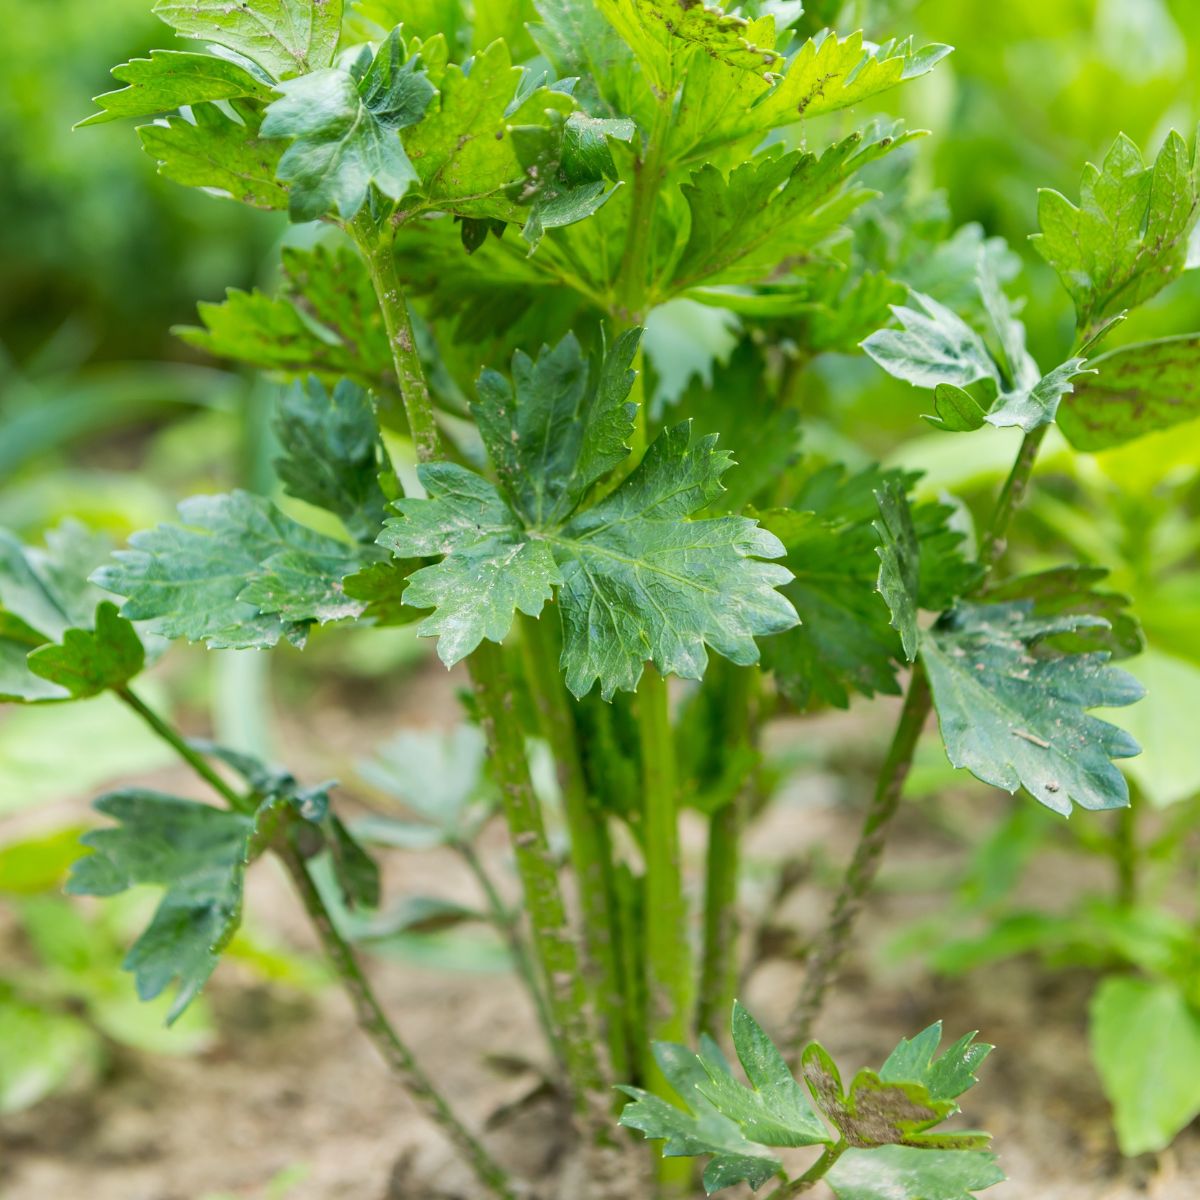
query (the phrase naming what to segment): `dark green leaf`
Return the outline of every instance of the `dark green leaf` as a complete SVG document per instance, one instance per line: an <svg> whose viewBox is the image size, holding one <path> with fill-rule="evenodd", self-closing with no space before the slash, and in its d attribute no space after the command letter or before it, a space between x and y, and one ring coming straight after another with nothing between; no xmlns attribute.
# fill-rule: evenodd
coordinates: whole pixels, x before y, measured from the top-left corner
<svg viewBox="0 0 1200 1200"><path fill-rule="evenodd" d="M143 1001L156 997L176 978L180 984L167 1021L175 1021L201 990L240 923L245 867L254 824L253 818L151 791L132 789L107 795L96 802L96 809L120 822L117 827L88 833L83 840L94 852L75 864L65 890L74 895L110 896L144 883L166 889L150 925L131 948L124 967L135 973L138 994Z"/></svg>
<svg viewBox="0 0 1200 1200"><path fill-rule="evenodd" d="M274 426L285 454L274 463L288 494L336 514L353 537L360 541L374 542L382 527L389 502L379 482L381 474L391 475L391 465L380 438L371 397L350 380L340 380L331 395L315 377L295 386L282 395Z"/></svg>
<svg viewBox="0 0 1200 1200"><path fill-rule="evenodd" d="M923 636L921 654L929 676L948 757L955 767L966 767L981 780L1012 792L1023 786L1046 807L1068 815L1073 802L1090 810L1128 805L1128 784L1110 759L1135 756L1140 749L1127 733L1086 713L1089 708L1130 705L1142 695L1141 685L1125 672L1107 665L1108 654L1061 654L1051 649L1046 639L1108 624L1098 617L1083 615L1038 616L1031 600L994 604L963 603Z"/></svg>
<svg viewBox="0 0 1200 1200"><path fill-rule="evenodd" d="M346 598L341 581L373 560L371 550L348 546L298 524L265 499L239 491L230 495L193 497L179 505L182 526L163 526L133 535L129 550L117 552L116 561L94 573L98 585L127 598L121 613L131 620L145 620L152 631L167 637L206 641L212 647L262 647L274 645L282 636L301 643L310 624L359 615L362 606Z"/></svg>
<svg viewBox="0 0 1200 1200"><path fill-rule="evenodd" d="M1189 334L1122 346L1089 361L1098 374L1081 382L1063 404L1059 419L1064 434L1076 449L1095 452L1119 446L1151 432L1167 429L1200 416L1200 334Z"/></svg>
<svg viewBox="0 0 1200 1200"><path fill-rule="evenodd" d="M916 658L919 637L918 618L920 575L920 549L904 486L893 476L875 493L880 515L873 524L878 540L876 551L880 563L876 589L883 598L891 615L891 625L899 634L906 661L911 662Z"/></svg>
<svg viewBox="0 0 1200 1200"><path fill-rule="evenodd" d="M346 221L359 213L372 184L391 200L401 200L419 178L397 133L421 120L436 91L416 58L407 58L399 28L395 29L367 67L358 59L350 69L324 69L278 84L282 97L269 107L262 125L263 136L294 139L278 163L278 177L289 184L289 212L294 221L314 220L334 211Z"/></svg>
<svg viewBox="0 0 1200 1200"><path fill-rule="evenodd" d="M346 597L364 605L361 614L362 619L374 621L376 625L390 627L409 625L422 618L420 610L406 605L402 598L410 576L423 565L420 560L391 559L385 562L373 563L342 580Z"/></svg>
<svg viewBox="0 0 1200 1200"><path fill-rule="evenodd" d="M379 867L337 815L331 815L328 819L329 836L328 841L333 860L335 877L342 891L344 902L351 908L378 908L381 895L381 881Z"/></svg>
<svg viewBox="0 0 1200 1200"><path fill-rule="evenodd" d="M342 0L236 0L159 0L153 11L184 37L214 42L254 61L277 80L327 67L332 61L339 40L342 17Z"/></svg>
<svg viewBox="0 0 1200 1200"><path fill-rule="evenodd" d="M124 685L141 672L145 664L145 649L133 626L119 615L115 604L103 601L96 610L94 629L71 628L64 633L60 645L44 645L29 655L26 663L34 674L65 690L75 699L87 698Z"/></svg>

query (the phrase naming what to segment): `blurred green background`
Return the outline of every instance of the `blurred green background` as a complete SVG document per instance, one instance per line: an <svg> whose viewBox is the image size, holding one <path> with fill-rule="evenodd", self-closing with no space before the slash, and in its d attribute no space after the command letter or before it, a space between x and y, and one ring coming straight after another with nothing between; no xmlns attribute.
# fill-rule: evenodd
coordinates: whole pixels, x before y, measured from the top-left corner
<svg viewBox="0 0 1200 1200"><path fill-rule="evenodd" d="M68 514L119 539L169 517L176 501L195 492L271 484L266 424L275 386L201 359L172 337L171 326L192 321L197 300L219 300L227 287L270 286L287 229L283 220L162 182L123 122L72 132L93 95L108 89L108 67L170 42L146 0L0 0L0 522L31 542ZM933 133L916 146L909 202L950 230L970 221L1007 240L1023 264L1031 349L1041 361L1058 362L1071 339L1072 311L1054 276L1028 246L1042 185L1076 197L1080 170L1123 130L1150 154L1173 126L1190 138L1200 115L1200 5L1193 0L945 0L844 4L813 1L808 22L953 44L957 53L894 100L893 110ZM66 823L27 822L34 809L162 764L161 753L100 700L70 709L0 714L0 837L0 901L23 931L26 963L0 969L0 1040L24 1041L32 1069L0 1075L0 1111L23 1107L57 1087L114 1040L163 1050L158 1012L139 1013L117 965L129 913L117 905L100 920L57 899L57 881L74 850L78 809ZM1102 456L1071 456L1051 438L1038 491L1015 547L1022 564L1034 568L1074 558L1108 567L1115 588L1135 595L1150 649L1130 667L1152 685L1150 698L1127 717L1148 750L1129 769L1143 797L1190 830L1200 775L1193 724L1200 692L1200 422ZM816 451L862 462L869 454L924 470L928 489L976 498L996 486L1012 456L1010 440L945 438L918 421L926 400L859 358L827 355L809 373L805 441ZM176 650L158 682L176 706L209 713L231 741L271 745L263 660ZM351 635L332 654L320 635L305 658L285 653L271 682L281 707L339 703L339 680L369 687L422 654L404 631L362 653ZM1116 335L1125 341L1200 328L1200 271L1193 271L1151 303ZM303 968L248 936L241 954L266 976L312 981ZM205 1045L210 1017L198 1007L193 1028L169 1044L184 1051ZM931 758L913 792L933 795L948 779ZM883 222L901 201L887 194L874 207Z"/></svg>

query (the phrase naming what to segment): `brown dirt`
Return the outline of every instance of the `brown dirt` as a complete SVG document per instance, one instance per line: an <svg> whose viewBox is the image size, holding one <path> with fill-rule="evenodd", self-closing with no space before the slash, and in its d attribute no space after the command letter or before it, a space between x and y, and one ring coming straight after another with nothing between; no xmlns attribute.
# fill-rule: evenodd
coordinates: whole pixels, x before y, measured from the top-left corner
<svg viewBox="0 0 1200 1200"><path fill-rule="evenodd" d="M264 986L235 964L225 964L210 987L222 1031L218 1045L200 1057L179 1060L120 1053L100 1087L49 1101L0 1125L0 1197L7 1200L201 1200L215 1193L266 1200L269 1181L282 1169L303 1165L307 1176L286 1192L286 1200L477 1200L480 1193L444 1143L392 1083L354 1025L345 999L332 987L312 997ZM937 903L927 895L885 887L864 919L864 938L821 1023L819 1035L846 1067L878 1062L897 1041L941 1017L952 1034L975 1028L999 1047L966 1101L971 1126L992 1130L1010 1181L985 1194L993 1200L1193 1200L1200 1192L1200 1138L1194 1129L1158 1158L1124 1163L1114 1150L1106 1106L1086 1053L1085 1020L1091 979L1083 973L1044 973L1025 960L982 969L964 981L933 980L919 961L882 967L881 945ZM500 1075L484 1061L494 1051L545 1063L526 999L512 979L375 960L371 971L396 1022L473 1127L491 1126L487 1137L502 1160L528 1178L545 1181L555 1174L561 1152L562 1116L550 1099L538 1098L537 1070ZM845 859L858 821L837 780L812 770L797 777L748 840L756 866L820 847L835 864ZM470 881L448 855L396 856L389 865L390 889L473 900ZM298 947L312 945L280 872L264 864L252 874L249 907L257 922ZM322 750L297 730L286 740L314 771L367 747L382 731L345 716L322 724ZM799 967L775 959L752 973L744 997L766 1025L779 1027L797 986ZM950 852L945 841L912 814L902 821L889 852L889 871L940 869ZM445 720L451 711L443 678L409 690L423 699L406 714L415 724ZM788 917L810 930L819 923L827 892L815 883L800 888L788 903ZM509 875L502 832L491 830L485 851L501 875ZM846 725L809 725L806 737L838 736ZM69 797L63 807L76 812L83 798Z"/></svg>

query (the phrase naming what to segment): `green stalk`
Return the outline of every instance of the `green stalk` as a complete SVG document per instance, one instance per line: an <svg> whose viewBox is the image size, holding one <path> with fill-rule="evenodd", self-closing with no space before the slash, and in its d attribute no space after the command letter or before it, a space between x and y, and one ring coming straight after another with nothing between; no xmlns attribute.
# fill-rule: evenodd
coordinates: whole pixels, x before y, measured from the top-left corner
<svg viewBox="0 0 1200 1200"><path fill-rule="evenodd" d="M741 838L747 807L757 774L754 770L736 794L710 817L706 861L704 913L704 941L695 1032L715 1035L724 1028L736 994L739 969L737 952L738 934L738 892L741 863ZM725 689L724 738L720 751L727 760L744 751L754 737L755 709L758 674L755 668L727 667L722 663L717 682Z"/></svg>
<svg viewBox="0 0 1200 1200"><path fill-rule="evenodd" d="M651 1041L687 1042L692 1004L692 974L677 818L677 777L667 682L652 664L647 666L636 695L643 770L643 842L645 862L643 951L646 983L646 1004L643 1077L649 1091L669 1101L674 1092L651 1053ZM689 1187L693 1167L688 1159L659 1158L658 1180L662 1189L673 1194Z"/></svg>
<svg viewBox="0 0 1200 1200"><path fill-rule="evenodd" d="M932 709L932 697L923 667L919 661L914 667L894 739L879 776L852 861L845 874L829 920L818 939L810 959L805 981L789 1022L787 1044L794 1059L812 1036L813 1026L848 949L858 915L877 875L890 823L896 810L921 732ZM1036 458L1048 428L1043 426L1025 435L1011 471L1004 484L981 544L980 561L985 573L976 591L985 589L988 577L1004 553L1011 521L1026 496Z"/></svg>
<svg viewBox="0 0 1200 1200"><path fill-rule="evenodd" d="M527 674L544 734L554 754L570 841L570 851L583 920L589 997L600 1016L614 1079L629 1079L632 1066L626 1031L624 990L618 957L618 917L614 892L612 849L605 817L590 795L580 755L574 718L558 666L561 647L554 615L545 613L540 619L523 618L522 628Z"/></svg>
<svg viewBox="0 0 1200 1200"><path fill-rule="evenodd" d="M806 1173L795 1180L782 1184L767 1196L765 1200L787 1200L811 1189L824 1178L849 1147L845 1142L840 1142L835 1145L826 1148L818 1160Z"/></svg>
<svg viewBox="0 0 1200 1200"><path fill-rule="evenodd" d="M1137 805L1140 799L1137 789L1131 784L1130 804L1115 813L1116 827L1114 837L1114 855L1117 877L1117 903L1124 908L1132 908L1137 904L1139 897L1139 882L1141 851L1137 828Z"/></svg>
<svg viewBox="0 0 1200 1200"><path fill-rule="evenodd" d="M515 711L513 688L499 647L486 642L467 660L515 853L533 933L534 948L546 985L549 1006L577 1113L591 1112L603 1081L591 1034L577 954L525 752L524 734ZM365 212L358 217L350 229L367 263L388 334L412 438L420 462L434 461L442 454L441 440L402 288L396 270L391 229L376 230Z"/></svg>
<svg viewBox="0 0 1200 1200"><path fill-rule="evenodd" d="M589 1025L586 990L540 808L532 786L512 680L500 647L486 641L471 655L470 664L481 721L488 743L494 776L513 843L518 870L522 880L536 954L546 980L550 1010L559 1039L577 1112L590 1114L592 1100L604 1085Z"/></svg>
<svg viewBox="0 0 1200 1200"><path fill-rule="evenodd" d="M540 1027L552 1052L561 1060L561 1052L544 988L538 977L533 958L522 931L519 911L506 904L473 845L465 840L454 844L484 895L491 921L505 940L518 975L528 994Z"/></svg>
<svg viewBox="0 0 1200 1200"><path fill-rule="evenodd" d="M354 953L339 932L296 847L289 841L286 846L275 848L296 887L330 964L350 997L358 1023L420 1110L437 1126L461 1152L488 1194L498 1200L517 1200L506 1173L478 1140L461 1122L387 1018ZM224 781L178 731L125 686L114 692L209 785L236 811L249 815L257 811L259 800L253 793L242 795Z"/></svg>

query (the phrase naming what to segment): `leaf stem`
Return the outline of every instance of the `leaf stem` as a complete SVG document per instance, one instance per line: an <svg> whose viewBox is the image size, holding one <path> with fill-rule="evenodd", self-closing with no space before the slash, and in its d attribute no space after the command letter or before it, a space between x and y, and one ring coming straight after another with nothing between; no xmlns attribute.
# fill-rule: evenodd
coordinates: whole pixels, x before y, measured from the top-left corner
<svg viewBox="0 0 1200 1200"><path fill-rule="evenodd" d="M625 1002L618 956L618 918L614 893L612 849L605 817L590 795L579 750L576 725L558 666L561 649L555 611L547 611L538 619L524 617L521 623L527 673L543 731L554 754L570 840L570 850L583 921L589 992L602 1023L614 1079L630 1078L631 1053L626 1034Z"/></svg>
<svg viewBox="0 0 1200 1200"><path fill-rule="evenodd" d="M734 796L710 817L706 858L704 913L704 942L696 1023L697 1034L715 1034L726 1024L735 997L739 972L738 953L738 894L741 865L741 839L750 793L758 774L753 768ZM727 762L740 755L754 739L759 675L755 668L730 667L722 663L716 681L725 691L723 716L725 735L720 751Z"/></svg>
<svg viewBox="0 0 1200 1200"><path fill-rule="evenodd" d="M300 895L303 905L340 980L350 997L360 1026L381 1054L387 1065L421 1109L446 1135L462 1154L487 1192L498 1200L517 1200L506 1174L480 1142L459 1120L385 1015L351 948L338 931L298 851L290 845L278 852Z"/></svg>
<svg viewBox="0 0 1200 1200"><path fill-rule="evenodd" d="M784 1183L766 1196L766 1200L787 1200L813 1188L820 1180L824 1178L849 1147L845 1142L840 1142L826 1148L813 1166L803 1175L792 1181Z"/></svg>
<svg viewBox="0 0 1200 1200"><path fill-rule="evenodd" d="M184 736L154 711L126 685L114 689L114 693L146 723L162 740L171 746L182 760L226 801L233 810L245 814L253 814L257 808L256 799L241 794L221 777L203 756L188 743Z"/></svg>
<svg viewBox="0 0 1200 1200"><path fill-rule="evenodd" d="M387 333L409 429L419 460L425 462L438 458L441 452L441 439L406 300L396 268L393 236L389 226L382 233L376 230L365 209L348 228L367 266L377 298Z"/></svg>
<svg viewBox="0 0 1200 1200"><path fill-rule="evenodd" d="M492 922L506 941L516 970L530 998L539 1024L551 1050L557 1057L562 1057L544 988L538 976L531 953L522 932L519 912L505 902L474 846L465 840L454 844L483 893Z"/></svg>
<svg viewBox="0 0 1200 1200"><path fill-rule="evenodd" d="M471 655L470 664L482 726L487 738L495 782L499 790L523 885L536 953L546 979L548 999L577 1113L591 1116L591 1102L604 1085L589 1025L586 990L538 800L533 791L511 676L500 647L486 641Z"/></svg>
<svg viewBox="0 0 1200 1200"><path fill-rule="evenodd" d="M855 923L878 872L891 819L895 814L922 729L932 708L932 693L919 660L914 668L891 747L883 764L853 857L846 872L826 926L820 934L809 961L805 982L789 1023L787 1043L794 1059L811 1037L814 1024L851 941ZM1043 426L1025 435L981 543L980 562L984 572L975 593L984 590L989 576L1004 553L1011 522L1027 493L1033 468L1048 427Z"/></svg>
<svg viewBox="0 0 1200 1200"><path fill-rule="evenodd" d="M296 847L290 843L275 848L296 887L330 964L352 1000L358 1024L419 1108L459 1148L489 1195L499 1200L517 1200L507 1175L476 1137L463 1125L387 1018L354 953L339 932ZM254 793L240 794L217 775L203 757L189 745L185 738L127 687L121 687L115 693L208 784L236 811L254 814L260 800Z"/></svg>
<svg viewBox="0 0 1200 1200"><path fill-rule="evenodd" d="M692 972L678 830L676 761L667 682L654 666L648 663L636 695L643 775L643 843L645 862L643 937L646 995L643 1078L649 1091L669 1101L674 1093L651 1052L652 1041L686 1042L692 1005ZM658 1181L667 1191L687 1185L693 1169L688 1159L659 1158Z"/></svg>
<svg viewBox="0 0 1200 1200"><path fill-rule="evenodd" d="M1115 817L1116 825L1113 841L1113 849L1117 878L1117 903L1124 908L1132 908L1137 904L1139 897L1139 873L1141 854L1137 826L1137 807L1141 797L1136 785L1130 784L1130 803L1125 807L1117 810Z"/></svg>
<svg viewBox="0 0 1200 1200"><path fill-rule="evenodd" d="M532 928L534 949L547 986L547 997L577 1113L587 1113L603 1084L589 1025L577 953L525 753L524 734L515 710L513 687L499 647L486 642L467 660L521 878ZM424 464L438 458L443 448L404 296L396 269L390 230L377 231L365 212L355 219L351 232L366 260L387 331L418 459Z"/></svg>

